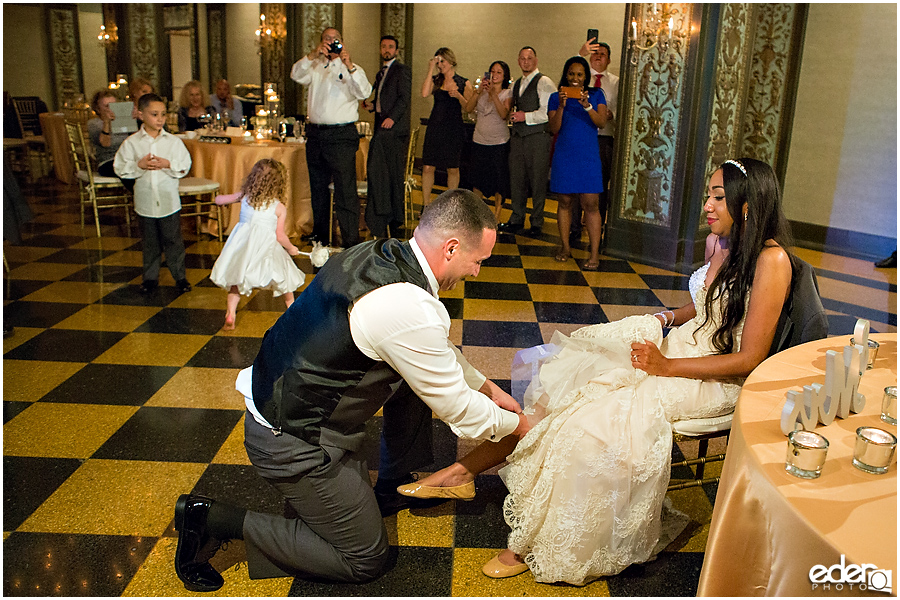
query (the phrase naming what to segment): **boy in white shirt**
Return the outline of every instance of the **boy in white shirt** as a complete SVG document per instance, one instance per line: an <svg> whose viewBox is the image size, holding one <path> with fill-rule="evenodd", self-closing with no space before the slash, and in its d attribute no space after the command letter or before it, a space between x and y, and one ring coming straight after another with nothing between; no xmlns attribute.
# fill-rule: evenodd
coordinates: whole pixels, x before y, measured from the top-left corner
<svg viewBox="0 0 900 600"><path fill-rule="evenodd" d="M166 106L160 96L151 93L142 95L138 103L138 110L143 124L140 130L130 136L122 143L114 159L114 169L119 178L136 179L134 190L135 211L140 217L143 242L143 281L140 287L142 293L149 294L157 287L162 255L164 251L167 264L179 291L186 292L192 289L185 272L185 248L181 232L180 210L181 206L177 180L187 175L191 165L190 155L181 140L163 129L166 119Z"/></svg>

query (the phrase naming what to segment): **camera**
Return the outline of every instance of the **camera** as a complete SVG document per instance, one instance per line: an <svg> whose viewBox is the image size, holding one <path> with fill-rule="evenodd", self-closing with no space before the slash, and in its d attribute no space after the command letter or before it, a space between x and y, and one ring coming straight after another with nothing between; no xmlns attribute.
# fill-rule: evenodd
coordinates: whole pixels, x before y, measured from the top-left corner
<svg viewBox="0 0 900 600"><path fill-rule="evenodd" d="M338 40L333 40L329 46L329 53L334 54L340 54L343 47L342 43Z"/></svg>

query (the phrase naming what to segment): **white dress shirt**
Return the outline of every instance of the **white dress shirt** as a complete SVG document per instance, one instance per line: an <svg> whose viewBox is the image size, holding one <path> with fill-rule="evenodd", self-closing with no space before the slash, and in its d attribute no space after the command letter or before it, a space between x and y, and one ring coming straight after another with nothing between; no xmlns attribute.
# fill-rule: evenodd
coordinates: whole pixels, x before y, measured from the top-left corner
<svg viewBox="0 0 900 600"><path fill-rule="evenodd" d="M461 437L498 441L515 430L519 423L518 415L500 408L486 396L476 390L484 384L486 378L468 363L449 338L450 319L445 307L438 299L438 283L425 258L414 239L410 239L410 245L429 282L431 293L412 283L397 283L379 287L356 301L349 314L351 335L358 349L371 359L386 362L403 377L412 389L455 434ZM272 428L258 412L252 400L252 366L239 373L236 388L245 396L247 408L259 423Z"/></svg>
<svg viewBox="0 0 900 600"><path fill-rule="evenodd" d="M606 125L598 131L598 135L615 136L615 116L617 112L616 106L618 93L619 77L608 72L608 70L602 72L601 87L606 99L607 107L614 117L608 119ZM591 66L591 85L595 86L596 76L601 73L595 70Z"/></svg>
<svg viewBox="0 0 900 600"><path fill-rule="evenodd" d="M135 179L134 196L135 212L142 217L157 218L167 217L181 209L178 180L187 174L192 164L190 154L181 139L164 130L160 131L156 138L150 136L142 125L141 129L128 137L121 145L116 153L113 164L115 173L122 179ZM144 170L139 167L138 162L148 153L169 160L170 168L155 170Z"/></svg>
<svg viewBox="0 0 900 600"><path fill-rule="evenodd" d="M330 61L321 56L312 61L306 55L293 65L290 78L302 85L308 86L308 116L310 124L329 125L355 123L358 119L358 101L367 99L372 94L372 88L362 67L354 65L355 71L351 74L339 57Z"/></svg>
<svg viewBox="0 0 900 600"><path fill-rule="evenodd" d="M523 76L519 85L519 96L521 96L528 87L535 76L540 76L537 87L537 91L539 99L539 108L534 111L525 113L525 123L529 125L534 125L548 122L548 106L549 98L553 93L557 91L555 86L550 78L536 70L526 76Z"/></svg>

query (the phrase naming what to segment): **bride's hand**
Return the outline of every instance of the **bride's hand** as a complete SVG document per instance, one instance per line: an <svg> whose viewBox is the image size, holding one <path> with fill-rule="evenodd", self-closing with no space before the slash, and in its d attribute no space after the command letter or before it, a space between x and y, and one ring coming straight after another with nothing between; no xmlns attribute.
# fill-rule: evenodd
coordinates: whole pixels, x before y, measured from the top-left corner
<svg viewBox="0 0 900 600"><path fill-rule="evenodd" d="M636 369L640 369L651 375L666 376L669 359L663 356L657 346L652 342L644 343L632 343L631 348L631 364Z"/></svg>

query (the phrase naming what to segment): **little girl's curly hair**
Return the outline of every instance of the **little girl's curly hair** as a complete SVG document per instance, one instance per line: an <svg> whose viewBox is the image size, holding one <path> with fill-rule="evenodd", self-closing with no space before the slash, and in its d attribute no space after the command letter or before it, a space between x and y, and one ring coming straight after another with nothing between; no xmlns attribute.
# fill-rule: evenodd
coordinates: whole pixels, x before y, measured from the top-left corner
<svg viewBox="0 0 900 600"><path fill-rule="evenodd" d="M256 163L242 186L241 193L248 197L248 203L255 209L264 208L276 200L284 202L286 183L286 167L279 161L269 158L263 158Z"/></svg>

